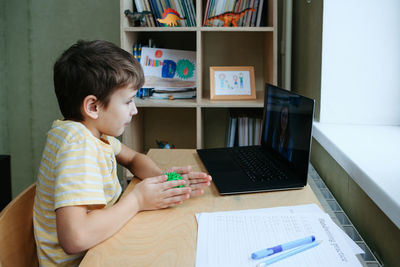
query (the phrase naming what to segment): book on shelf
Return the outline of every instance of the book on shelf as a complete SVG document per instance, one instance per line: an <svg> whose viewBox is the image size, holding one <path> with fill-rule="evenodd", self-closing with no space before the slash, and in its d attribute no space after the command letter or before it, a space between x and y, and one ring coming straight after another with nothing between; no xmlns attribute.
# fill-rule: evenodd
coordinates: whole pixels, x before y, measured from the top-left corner
<svg viewBox="0 0 400 267"><path fill-rule="evenodd" d="M257 9L256 10L255 12L252 12L250 21L250 25L254 27L254 26L258 26L256 24L256 18L258 14L257 12L259 5L259 1L261 0L255 0L254 3L253 8Z"/></svg>
<svg viewBox="0 0 400 267"><path fill-rule="evenodd" d="M196 97L196 87L192 87L194 88L140 88L137 93L136 96L142 99L148 98L155 99L188 99Z"/></svg>
<svg viewBox="0 0 400 267"><path fill-rule="evenodd" d="M246 27L247 25L247 19L250 13L254 13L252 12L247 12L240 18L242 19L241 26ZM251 0L246 0L248 1L244 1L244 7L238 12L245 11L243 10L247 9L251 7Z"/></svg>
<svg viewBox="0 0 400 267"><path fill-rule="evenodd" d="M254 140L255 145L261 145L262 126L262 119L260 118L255 118L254 125L254 137L253 142Z"/></svg>
<svg viewBox="0 0 400 267"><path fill-rule="evenodd" d="M248 117L248 143L249 145L253 145L254 143L254 118L250 117Z"/></svg>
<svg viewBox="0 0 400 267"><path fill-rule="evenodd" d="M158 13L158 9L154 2L151 0L149 0L149 3L151 10L153 16L155 21L155 25L156 27L160 27L161 26L160 22L158 22L157 18L161 18L162 14L160 14Z"/></svg>
<svg viewBox="0 0 400 267"><path fill-rule="evenodd" d="M153 39L149 38L147 44L142 44L141 42L137 42L133 45L132 52L133 55L135 59L137 59L140 63L141 57L141 52L143 47L152 48L156 48L156 44L154 43Z"/></svg>
<svg viewBox="0 0 400 267"><path fill-rule="evenodd" d="M240 146L243 146L244 144L244 117L238 117L238 144L236 145Z"/></svg>
<svg viewBox="0 0 400 267"><path fill-rule="evenodd" d="M263 4L264 0L260 0L259 3L257 11L256 22L256 26L259 27L261 22L261 18L263 13L266 14L268 13L264 12L263 11ZM267 15L263 16L266 17L266 16Z"/></svg>
<svg viewBox="0 0 400 267"><path fill-rule="evenodd" d="M245 117L240 117L241 121L240 130L241 130L241 134L239 137L239 146L248 146L249 144L248 139L249 127L248 122L248 118L247 116Z"/></svg>
<svg viewBox="0 0 400 267"><path fill-rule="evenodd" d="M264 3L264 0L207 0L204 13L203 26L213 26L220 27L224 26L223 19L219 18L208 22L208 18L209 19L228 12L236 13L240 13L249 8L252 8L256 11L248 11L238 20L237 25L240 27L249 27L262 26L261 22L265 20L267 15ZM264 18L262 21L262 16Z"/></svg>
<svg viewBox="0 0 400 267"><path fill-rule="evenodd" d="M173 8L172 6L172 8L178 12L178 14L184 14L183 11L183 6L181 5L179 0L173 0L172 3ZM190 24L185 20L187 19L180 21L181 25L181 26L186 27Z"/></svg>
<svg viewBox="0 0 400 267"><path fill-rule="evenodd" d="M190 99L196 97L196 88L180 88L176 90L165 90L157 88L154 88L150 97L150 99Z"/></svg>
<svg viewBox="0 0 400 267"><path fill-rule="evenodd" d="M227 134L226 141L226 147L260 145L261 143L261 137L262 121L261 117L262 109L230 109L229 113Z"/></svg>
<svg viewBox="0 0 400 267"><path fill-rule="evenodd" d="M134 0L135 5L137 13L138 12L149 11L151 12L151 9L148 0ZM155 21L153 15L145 15L146 26L153 27L155 26Z"/></svg>
<svg viewBox="0 0 400 267"><path fill-rule="evenodd" d="M268 15L267 17L268 11L268 3L263 4L264 0L261 0L260 3L259 10L259 14L264 14L257 17L257 26L268 26Z"/></svg>
<svg viewBox="0 0 400 267"><path fill-rule="evenodd" d="M138 12L149 11L152 13L152 16L145 16L147 27L164 27L168 26L160 22L156 19L162 19L164 11L170 8L176 11L180 16L184 20L178 20L177 22L178 26L189 27L196 27L196 14L193 0L134 0L135 7Z"/></svg>
<svg viewBox="0 0 400 267"><path fill-rule="evenodd" d="M149 20L149 24L147 24L151 27L155 27L156 26L156 22L152 12L151 16L147 16L147 17ZM144 10L146 11L150 11L151 13L151 8L149 0L144 0L145 5L145 9Z"/></svg>
<svg viewBox="0 0 400 267"><path fill-rule="evenodd" d="M170 92L174 93L183 92L192 91L196 90L196 87L171 87L173 88L165 87L157 87L152 89L155 91L161 93L166 93Z"/></svg>
<svg viewBox="0 0 400 267"><path fill-rule="evenodd" d="M229 147L234 147L235 143L235 136L237 125L237 117L231 117L229 118L228 131L227 142L226 146Z"/></svg>
<svg viewBox="0 0 400 267"><path fill-rule="evenodd" d="M138 89L138 90L136 94L137 97L143 99L147 97L150 97L152 95L153 89L154 88L142 88Z"/></svg>

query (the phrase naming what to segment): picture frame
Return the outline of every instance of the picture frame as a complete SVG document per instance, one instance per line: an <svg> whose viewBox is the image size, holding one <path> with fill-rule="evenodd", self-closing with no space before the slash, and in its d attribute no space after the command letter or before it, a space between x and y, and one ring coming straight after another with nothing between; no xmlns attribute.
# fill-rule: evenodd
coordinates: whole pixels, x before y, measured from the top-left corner
<svg viewBox="0 0 400 267"><path fill-rule="evenodd" d="M254 66L210 66L210 100L255 100L256 96L254 70Z"/></svg>

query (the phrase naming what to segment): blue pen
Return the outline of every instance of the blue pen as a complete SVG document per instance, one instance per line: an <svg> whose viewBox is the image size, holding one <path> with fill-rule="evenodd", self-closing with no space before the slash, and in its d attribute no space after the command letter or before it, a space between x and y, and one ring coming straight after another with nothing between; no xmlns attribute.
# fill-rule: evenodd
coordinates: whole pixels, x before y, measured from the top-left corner
<svg viewBox="0 0 400 267"><path fill-rule="evenodd" d="M300 247L287 252L280 255L272 258L264 262L258 264L257 267L263 267L269 265L286 258L301 252L316 246L323 242L321 241L314 241L314 242L301 246Z"/></svg>
<svg viewBox="0 0 400 267"><path fill-rule="evenodd" d="M269 248L258 251L251 254L251 258L254 259L258 259L269 256L276 253L296 247L304 245L312 242L316 240L314 236L310 236L301 239L289 242L284 244Z"/></svg>

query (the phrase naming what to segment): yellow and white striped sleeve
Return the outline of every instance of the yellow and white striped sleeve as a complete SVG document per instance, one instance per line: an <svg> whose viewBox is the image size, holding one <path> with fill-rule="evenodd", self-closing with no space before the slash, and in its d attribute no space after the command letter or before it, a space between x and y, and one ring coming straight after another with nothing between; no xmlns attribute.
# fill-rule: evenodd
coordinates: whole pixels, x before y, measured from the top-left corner
<svg viewBox="0 0 400 267"><path fill-rule="evenodd" d="M103 180L100 169L103 164L99 160L97 156L97 149L90 139L83 139L70 142L64 141L57 155L57 160L55 166L54 208L55 209L66 206L83 205L88 205L91 209L104 207L107 203L104 195Z"/></svg>

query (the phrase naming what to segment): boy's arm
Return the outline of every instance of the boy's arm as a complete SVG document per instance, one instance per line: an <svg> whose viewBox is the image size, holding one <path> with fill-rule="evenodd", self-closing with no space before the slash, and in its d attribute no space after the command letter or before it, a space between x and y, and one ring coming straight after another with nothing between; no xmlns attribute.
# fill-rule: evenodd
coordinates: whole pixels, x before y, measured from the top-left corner
<svg viewBox="0 0 400 267"><path fill-rule="evenodd" d="M56 224L59 243L66 253L71 254L75 254L87 250L112 236L138 212L142 210L151 210L170 207L181 203L190 197L191 188L187 187L181 188L174 187L185 184L185 180L166 181L167 177L165 175L146 179L136 185L134 189L112 206L107 208L88 211L87 206L67 206L56 209Z"/></svg>
<svg viewBox="0 0 400 267"><path fill-rule="evenodd" d="M130 148L122 143L121 144L121 148L120 153L116 155L117 162L125 167L133 173L137 178L144 179L148 177L152 177L161 175L162 171L150 158L143 154L135 151Z"/></svg>
<svg viewBox="0 0 400 267"><path fill-rule="evenodd" d="M110 237L119 230L122 226L126 224L130 218L134 216L139 210L137 204L129 194L110 208L95 210L88 212L87 206L73 206L63 207L56 210L56 223L59 242L64 251L68 254L75 254L87 250L106 239Z"/></svg>
<svg viewBox="0 0 400 267"><path fill-rule="evenodd" d="M121 149L120 153L116 157L117 161L128 169L137 177L143 179L149 177L161 175L162 171L150 158L143 154L137 152L131 149L125 145L121 143ZM191 172L191 166L186 166L184 167L173 167L169 169L175 172L180 173L187 182L187 184L191 189L191 196L198 196L203 194L204 192L203 188L209 186L212 180L211 176L203 172Z"/></svg>

